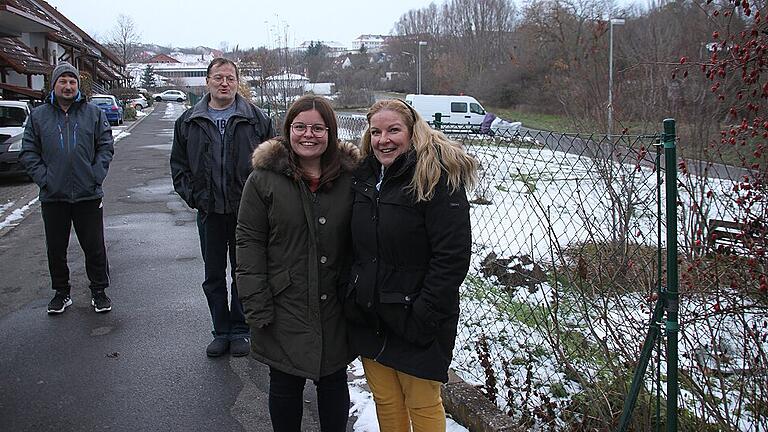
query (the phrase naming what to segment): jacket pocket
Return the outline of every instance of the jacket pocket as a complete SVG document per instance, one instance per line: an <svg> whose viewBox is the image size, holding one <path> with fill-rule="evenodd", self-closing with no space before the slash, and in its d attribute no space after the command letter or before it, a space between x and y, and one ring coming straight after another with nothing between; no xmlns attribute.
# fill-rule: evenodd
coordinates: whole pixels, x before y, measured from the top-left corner
<svg viewBox="0 0 768 432"><path fill-rule="evenodd" d="M406 333L407 324L412 312L411 306L414 298L419 294L416 293L380 292L379 299L379 318L391 332L401 337L405 337Z"/></svg>
<svg viewBox="0 0 768 432"><path fill-rule="evenodd" d="M291 285L291 281L289 272L286 268L274 274L269 280L269 284L272 292L272 296L275 297L279 296L283 291Z"/></svg>
<svg viewBox="0 0 768 432"><path fill-rule="evenodd" d="M420 294L425 271L418 268L407 269L403 268L397 268L392 271L383 281L380 287L379 298L379 317L394 334L414 344L422 345L431 339L431 335L421 331L423 327L418 324L418 318L414 313L413 305Z"/></svg>
<svg viewBox="0 0 768 432"><path fill-rule="evenodd" d="M186 201L189 207L206 211L208 210L207 206L202 206L207 189L207 183L204 177L193 175L190 178L189 189L187 192L187 197Z"/></svg>
<svg viewBox="0 0 768 432"><path fill-rule="evenodd" d="M343 312L345 317L350 323L360 325L370 325L365 318L365 314L361 307L357 302L357 283L359 280L359 273L353 272L350 280L346 286L346 290L340 295Z"/></svg>

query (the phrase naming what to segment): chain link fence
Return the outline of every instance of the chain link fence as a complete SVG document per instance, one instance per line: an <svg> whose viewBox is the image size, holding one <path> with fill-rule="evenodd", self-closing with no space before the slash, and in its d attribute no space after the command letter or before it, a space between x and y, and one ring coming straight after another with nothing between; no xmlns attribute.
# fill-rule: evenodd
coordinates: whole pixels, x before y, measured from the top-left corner
<svg viewBox="0 0 768 432"><path fill-rule="evenodd" d="M466 381L475 385L524 430L558 431L615 430L649 326L655 301L664 287L666 222L663 208L663 159L658 136L623 136L608 140L603 136L568 135L521 129L481 133L454 125L443 129L480 162L479 185L469 193L473 231L473 256L470 270L462 289L461 317L452 368ZM715 307L729 281L720 281L706 290L697 289L696 279L681 286L679 430L768 430L768 418L765 333L766 321L765 299L748 298L742 308ZM702 237L701 229L689 223L693 211L703 220L724 218L722 204L733 183L729 178L710 178L682 170L679 183L680 245L689 249L680 255L681 280L691 279L692 266L709 256L696 251L691 238ZM666 355L658 345L635 406L629 430L648 431L664 425ZM339 116L340 138L357 141L366 128L365 117ZM706 184L712 206L703 211L695 194L700 184Z"/></svg>

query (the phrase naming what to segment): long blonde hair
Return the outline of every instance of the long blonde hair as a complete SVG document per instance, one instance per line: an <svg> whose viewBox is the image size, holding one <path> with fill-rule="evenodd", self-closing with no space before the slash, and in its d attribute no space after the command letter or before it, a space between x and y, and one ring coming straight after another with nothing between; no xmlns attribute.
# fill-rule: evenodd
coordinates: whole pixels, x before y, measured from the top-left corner
<svg viewBox="0 0 768 432"><path fill-rule="evenodd" d="M379 100L372 105L367 114L368 126L362 138L361 152L364 157L372 153L370 123L372 116L381 111L389 110L398 114L404 122L411 137L411 143L416 152L416 168L408 188L414 195L417 202L430 200L433 196L435 188L443 172L446 173L448 185L452 194L460 187L473 188L477 181L477 163L472 157L468 155L461 144L451 140L440 131L432 129L426 121L407 103L398 99Z"/></svg>

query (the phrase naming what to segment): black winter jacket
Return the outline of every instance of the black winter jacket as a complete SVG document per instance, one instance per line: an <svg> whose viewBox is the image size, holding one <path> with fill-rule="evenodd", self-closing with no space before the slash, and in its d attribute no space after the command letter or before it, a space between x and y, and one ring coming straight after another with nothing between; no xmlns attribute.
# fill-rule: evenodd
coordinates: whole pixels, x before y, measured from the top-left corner
<svg viewBox="0 0 768 432"><path fill-rule="evenodd" d="M258 147L253 156L254 170L246 183L239 212L236 234L237 260L236 279L239 295L252 335L252 355L258 360L283 372L315 380L344 368L355 357L348 343L346 323L338 293L346 286L351 254L350 223L352 199L351 171L358 162L358 149L352 144L341 145L343 171L337 179L313 193L304 182L295 180L288 161L288 148L278 140L271 140Z"/></svg>
<svg viewBox="0 0 768 432"><path fill-rule="evenodd" d="M414 173L417 154L412 151L402 155L386 170L380 192L376 188L381 166L371 154L354 173L352 184L354 199L352 219L353 263L344 303L347 316L351 322L350 331L353 346L362 356L373 359L384 365L420 378L446 382L457 330L459 307L459 288L468 271L471 251L471 233L468 202L463 186L451 194L443 174L430 201L417 203L406 189Z"/></svg>
<svg viewBox="0 0 768 432"><path fill-rule="evenodd" d="M215 142L221 140L221 134L207 112L210 95L206 95L200 102L186 111L176 120L170 162L174 188L189 207L207 212L212 212L212 160L211 149ZM225 169L226 200L232 213L237 212L243 187L251 171L251 154L258 145L275 136L271 121L263 112L238 94L236 98L236 110L227 123L224 137L226 153L224 159L232 169Z"/></svg>
<svg viewBox="0 0 768 432"><path fill-rule="evenodd" d="M99 107L85 102L80 95L66 113L62 110L51 93L44 104L36 108L31 112L25 128L20 156L20 160L29 175L40 188L39 198L41 202L67 202L71 203L102 198L103 194L102 184L106 177L114 152L112 130L106 116Z"/></svg>

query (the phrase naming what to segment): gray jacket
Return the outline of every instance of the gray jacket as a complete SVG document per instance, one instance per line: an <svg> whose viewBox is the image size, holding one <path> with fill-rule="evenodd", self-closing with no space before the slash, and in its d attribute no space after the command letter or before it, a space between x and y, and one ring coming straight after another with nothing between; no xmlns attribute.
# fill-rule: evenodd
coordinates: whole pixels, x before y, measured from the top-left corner
<svg viewBox="0 0 768 432"><path fill-rule="evenodd" d="M25 128L20 156L20 160L29 175L40 188L39 198L41 202L76 202L103 198L102 184L106 177L114 152L112 130L104 113L97 106L86 103L80 95L67 112L61 110L52 93L43 105L36 108L31 112Z"/></svg>

